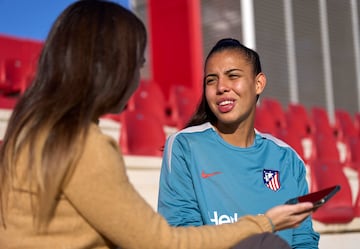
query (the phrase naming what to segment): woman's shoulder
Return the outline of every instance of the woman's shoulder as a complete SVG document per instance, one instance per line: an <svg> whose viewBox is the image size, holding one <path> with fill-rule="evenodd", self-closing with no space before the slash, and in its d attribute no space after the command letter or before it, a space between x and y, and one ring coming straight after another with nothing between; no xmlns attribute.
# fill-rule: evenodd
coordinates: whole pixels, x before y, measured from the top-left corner
<svg viewBox="0 0 360 249"><path fill-rule="evenodd" d="M205 137L204 134L209 131L213 129L212 125L209 123L204 123L204 124L193 126L187 127L179 130L175 132L168 136L167 141L168 144L172 144L176 141L186 141L190 139L191 140L198 138L202 138L203 139Z"/></svg>
<svg viewBox="0 0 360 249"><path fill-rule="evenodd" d="M291 146L290 145L281 139L269 133L264 133L259 131L255 129L256 136L261 139L265 139L265 140L270 142L279 147L287 148Z"/></svg>
<svg viewBox="0 0 360 249"><path fill-rule="evenodd" d="M83 156L86 155L87 157L91 157L102 156L106 154L120 154L120 151L119 146L116 140L112 137L106 134L104 134L99 126L95 124L91 124L87 133L84 146L83 147L84 151L83 152Z"/></svg>
<svg viewBox="0 0 360 249"><path fill-rule="evenodd" d="M199 125L191 126L181 129L173 134L172 135L172 136L176 136L181 135L185 136L189 135L202 133L208 130L214 129L213 128L213 126L209 123L207 122Z"/></svg>
<svg viewBox="0 0 360 249"><path fill-rule="evenodd" d="M115 145L113 146L118 146L117 141L112 137L104 133L103 132L99 126L95 124L91 124L88 131L86 139L86 143L88 144L99 143L109 143Z"/></svg>

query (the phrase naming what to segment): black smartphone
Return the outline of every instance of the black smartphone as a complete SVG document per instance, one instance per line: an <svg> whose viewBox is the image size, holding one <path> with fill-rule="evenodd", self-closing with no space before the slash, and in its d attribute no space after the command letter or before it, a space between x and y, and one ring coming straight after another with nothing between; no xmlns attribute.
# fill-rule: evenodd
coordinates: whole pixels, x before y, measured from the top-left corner
<svg viewBox="0 0 360 249"><path fill-rule="evenodd" d="M324 204L339 191L341 187L338 185L336 185L331 187L314 192L288 200L285 204L296 204L300 202L312 202L314 206L313 209L315 210Z"/></svg>

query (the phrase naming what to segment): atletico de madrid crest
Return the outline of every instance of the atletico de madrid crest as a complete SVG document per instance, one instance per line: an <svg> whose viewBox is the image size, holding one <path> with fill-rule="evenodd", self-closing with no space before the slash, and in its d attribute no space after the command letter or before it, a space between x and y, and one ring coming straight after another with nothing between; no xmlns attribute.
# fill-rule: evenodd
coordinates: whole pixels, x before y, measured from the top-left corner
<svg viewBox="0 0 360 249"><path fill-rule="evenodd" d="M280 184L280 180L279 171L274 170L264 169L263 172L263 176L264 184L270 189L274 191L275 191L279 190L281 185Z"/></svg>

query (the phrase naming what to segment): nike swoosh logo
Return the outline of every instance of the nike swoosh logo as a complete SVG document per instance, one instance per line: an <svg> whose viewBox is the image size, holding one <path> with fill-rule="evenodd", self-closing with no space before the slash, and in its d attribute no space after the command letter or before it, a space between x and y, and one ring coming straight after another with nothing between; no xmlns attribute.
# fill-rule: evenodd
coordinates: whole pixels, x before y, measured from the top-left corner
<svg viewBox="0 0 360 249"><path fill-rule="evenodd" d="M201 177L205 179L206 178L208 178L222 173L223 172L218 172L218 171L210 173L205 173L204 170L202 170Z"/></svg>

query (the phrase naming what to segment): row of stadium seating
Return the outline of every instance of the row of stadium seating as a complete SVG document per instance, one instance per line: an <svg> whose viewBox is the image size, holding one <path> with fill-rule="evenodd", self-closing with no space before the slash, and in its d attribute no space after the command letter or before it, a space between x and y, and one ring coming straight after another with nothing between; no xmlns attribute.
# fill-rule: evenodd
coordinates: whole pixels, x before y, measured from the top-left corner
<svg viewBox="0 0 360 249"><path fill-rule="evenodd" d="M342 110L337 110L335 125L330 123L325 109L316 106L311 109L313 115L309 115L307 109L301 104L289 104L287 110L283 110L281 104L275 99L266 98L261 100L257 110L255 126L259 131L270 133L282 139L293 147L304 160L310 176L309 180L311 191L314 191L337 184L341 186L341 191L335 196L333 200L317 211L314 215L314 219L325 224L348 224L354 219L360 217L360 198L359 191L353 191L348 178L344 171L345 168L349 168L359 176L360 169L356 145L360 142L359 120L352 119L350 114ZM164 143L167 135L181 128L194 110L196 103L189 93L185 95L179 94L175 97L184 97L184 103L176 105L186 115L182 116L171 102L166 103L161 93L155 91L156 87L150 86L150 82L143 83L130 101L126 111L119 115L106 115L105 117L121 123L121 129L119 142L124 153L132 155L143 155L161 157ZM173 127L169 132L163 127ZM180 119L176 120L177 115ZM187 100L186 96L190 96Z"/></svg>
<svg viewBox="0 0 360 249"><path fill-rule="evenodd" d="M276 99L265 98L261 100L257 110L255 126L259 131L270 133L282 139L293 147L304 160L307 166L311 191L314 191L337 184L341 186L341 191L335 196L333 200L317 211L314 215L314 219L324 224L346 224L360 216L360 202L359 191L355 191L351 188L349 180L344 171L345 168L349 168L359 176L360 167L357 158L358 144L360 140L359 121L352 118L350 114L342 110L336 110L336 123L331 125L326 110L320 107L312 107L310 116L305 106L291 103L285 111ZM121 123L121 129L119 142L125 154L140 155L161 156L161 149L168 134L164 127L173 127L170 133L176 131L184 125L196 107L196 100L187 89L178 87L175 96L182 99L183 103L174 101L175 97L170 97L170 101L166 102L154 82L147 82L143 81L128 105L127 110L120 115L107 115L106 118L110 118Z"/></svg>
<svg viewBox="0 0 360 249"><path fill-rule="evenodd" d="M360 167L360 113L353 116L345 110L336 110L334 123L330 122L326 109L321 107L315 106L308 110L301 104L290 103L285 110L277 99L264 98L260 103L257 109L255 127L262 132L267 132L272 134L283 140L293 147L303 159L307 166L310 177L310 187L311 191L319 190L334 185L341 185L341 191L327 204L313 215L314 219L323 223L338 224L350 223L355 217L360 217L360 199L359 188L358 185L355 192L351 187L350 181L345 173L346 169L352 171L356 176L359 183Z"/></svg>
<svg viewBox="0 0 360 249"><path fill-rule="evenodd" d="M360 195L352 190L348 179L344 172L344 168L351 168L359 177L360 169L360 113L352 116L344 110L336 110L334 124L330 123L327 111L321 107L312 107L309 113L303 105L291 103L284 110L279 100L268 98L263 98L257 108L255 126L259 131L270 133L283 140L293 147L303 159L308 168L311 191L315 191L322 188L337 184L341 185L342 190L335 196L333 201L329 203L314 214L314 219L326 224L331 223L342 224L351 222L355 217L360 217ZM138 89L130 100L125 111L120 114L109 114L102 117L119 123L120 130L118 140L124 155L149 156L161 157L166 137L171 133L182 128L195 110L199 96L193 96L193 92L185 87L176 85L172 86L167 100L159 86L151 80L142 80ZM19 59L0 60L0 109L11 110L20 96L30 84L33 73L29 63Z"/></svg>
<svg viewBox="0 0 360 249"><path fill-rule="evenodd" d="M103 116L121 123L120 144L122 149L125 154L139 155L158 156L162 156L162 148L165 142L166 137L171 133L182 128L195 110L197 103L197 98L193 96L191 90L181 86L173 86L169 95L169 99L167 101L160 88L155 82L147 80L142 80L139 87L129 101L125 111L120 114L111 114Z"/></svg>

